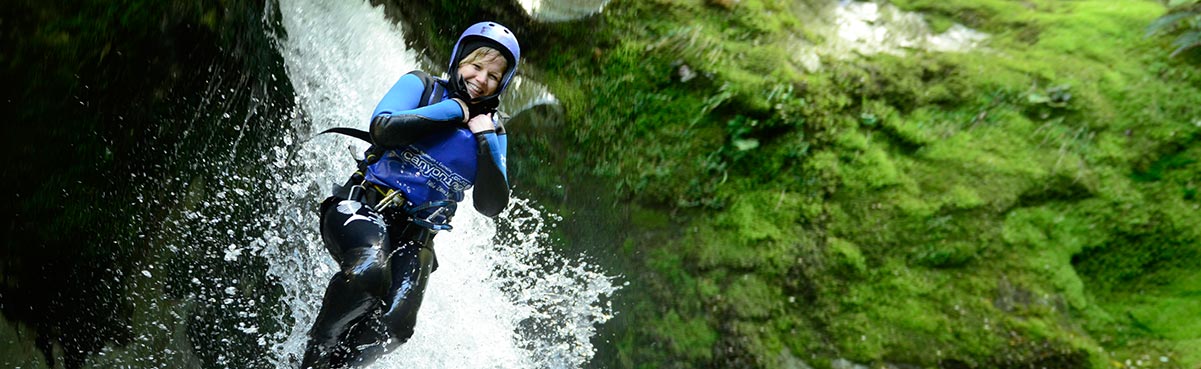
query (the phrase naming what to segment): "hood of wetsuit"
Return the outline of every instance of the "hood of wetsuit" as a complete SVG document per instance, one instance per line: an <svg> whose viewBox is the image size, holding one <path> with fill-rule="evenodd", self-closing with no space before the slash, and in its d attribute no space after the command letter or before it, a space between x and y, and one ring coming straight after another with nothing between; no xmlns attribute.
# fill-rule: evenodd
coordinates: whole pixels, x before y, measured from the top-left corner
<svg viewBox="0 0 1201 369"><path fill-rule="evenodd" d="M472 100L472 104L484 102L494 104L500 94L505 90L512 80L518 68L520 60L520 47L514 34L507 28L495 22L480 22L469 27L458 39L452 52L448 71L450 86L453 95L466 101L470 100L465 81L458 73L458 66L461 60L472 52L481 47L489 47L499 51L506 59L508 66L496 90L493 94Z"/></svg>

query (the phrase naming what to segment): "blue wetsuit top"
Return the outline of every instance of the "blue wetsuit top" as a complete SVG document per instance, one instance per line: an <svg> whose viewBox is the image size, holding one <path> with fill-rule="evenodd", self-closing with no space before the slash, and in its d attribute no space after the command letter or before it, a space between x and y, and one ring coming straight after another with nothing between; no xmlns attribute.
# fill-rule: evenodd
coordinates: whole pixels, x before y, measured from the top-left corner
<svg viewBox="0 0 1201 369"><path fill-rule="evenodd" d="M502 127L474 134L466 127L463 108L446 93L430 95L428 101L421 101L426 87L418 70L401 77L380 101L372 116L370 132L374 145L386 151L378 161L368 167L364 178L369 182L400 191L405 195L410 207L446 200L458 202L463 200L465 190L474 186L474 204L476 209L486 216L497 216L508 204L508 186L506 172L507 136Z"/></svg>

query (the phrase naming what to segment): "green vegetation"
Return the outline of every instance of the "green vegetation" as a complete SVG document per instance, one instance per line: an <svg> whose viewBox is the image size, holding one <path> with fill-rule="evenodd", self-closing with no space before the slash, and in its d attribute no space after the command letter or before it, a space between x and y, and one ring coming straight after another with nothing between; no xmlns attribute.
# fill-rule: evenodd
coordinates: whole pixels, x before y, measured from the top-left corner
<svg viewBox="0 0 1201 369"><path fill-rule="evenodd" d="M1191 369L1201 365L1201 200L1196 196L1201 177L1201 70L1187 58L1169 58L1163 50L1168 41L1142 33L1166 8L1154 1L974 1L970 4L919 0L895 1L903 9L928 13L936 29L958 22L991 34L986 49L963 53L936 53L911 50L904 56L875 55L843 60L825 58L821 70L808 73L799 63L799 41L823 42L804 28L800 6L776 0L711 1L614 1L600 17L600 32L557 29L564 37L590 41L556 45L566 57L535 58L540 76L563 101L571 128L560 132L591 175L611 180L617 201L637 204L632 219L660 220L631 232L621 244L634 283L614 341L620 354L604 365L627 367L790 367L798 360L823 369L842 359L870 365L964 368L1119 368L1143 365Z"/></svg>
<svg viewBox="0 0 1201 369"><path fill-rule="evenodd" d="M1169 4L1172 8L1169 13L1159 18L1148 27L1148 35L1163 33L1176 34L1173 44L1174 50L1170 55L1174 57L1188 50L1201 46L1201 1L1191 0L1172 0Z"/></svg>

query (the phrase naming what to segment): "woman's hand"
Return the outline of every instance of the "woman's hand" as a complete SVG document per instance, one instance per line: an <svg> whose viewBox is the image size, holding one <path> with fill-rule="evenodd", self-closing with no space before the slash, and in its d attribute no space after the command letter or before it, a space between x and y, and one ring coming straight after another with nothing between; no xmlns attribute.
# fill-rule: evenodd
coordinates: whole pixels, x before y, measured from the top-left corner
<svg viewBox="0 0 1201 369"><path fill-rule="evenodd" d="M494 98L481 101L470 102L457 97L451 98L458 103L462 109L465 121L470 117L474 117L483 114L492 114L496 112L499 104L499 100Z"/></svg>
<svg viewBox="0 0 1201 369"><path fill-rule="evenodd" d="M495 130L495 125L493 121L493 112L488 114L479 114L472 118L468 122L468 127L472 133L478 133L490 130Z"/></svg>

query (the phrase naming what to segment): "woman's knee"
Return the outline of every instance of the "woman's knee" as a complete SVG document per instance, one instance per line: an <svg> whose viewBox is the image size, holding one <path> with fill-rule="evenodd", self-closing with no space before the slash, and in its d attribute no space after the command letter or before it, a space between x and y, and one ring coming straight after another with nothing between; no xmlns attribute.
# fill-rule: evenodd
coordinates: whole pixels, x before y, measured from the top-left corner
<svg viewBox="0 0 1201 369"><path fill-rule="evenodd" d="M385 322L392 343L399 345L411 338L414 332L416 321L415 316L410 317L405 317L401 319L391 320Z"/></svg>
<svg viewBox="0 0 1201 369"><path fill-rule="evenodd" d="M391 288L392 276L391 267L385 250L373 247L365 248L360 247L346 250L342 254L341 264L342 268L342 274L353 288L369 291L373 295L382 298Z"/></svg>

